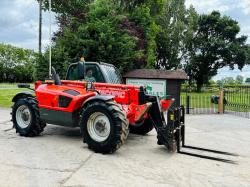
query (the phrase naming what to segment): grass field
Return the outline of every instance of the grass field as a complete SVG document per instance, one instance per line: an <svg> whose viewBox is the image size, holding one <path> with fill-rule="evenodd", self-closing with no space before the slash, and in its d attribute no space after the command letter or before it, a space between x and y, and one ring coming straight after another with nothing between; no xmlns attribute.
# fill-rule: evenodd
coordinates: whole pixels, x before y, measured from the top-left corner
<svg viewBox="0 0 250 187"><path fill-rule="evenodd" d="M218 95L215 93L188 93L188 94L190 97L190 105L191 107L200 108L207 108L216 107L216 104L211 103L211 96L214 95ZM181 105L186 105L186 95L185 93L181 93Z"/></svg>
<svg viewBox="0 0 250 187"><path fill-rule="evenodd" d="M11 101L14 96L15 95L19 92L26 90L28 89L21 89L17 88L17 84L0 84L0 107L9 107L13 104L12 103Z"/></svg>

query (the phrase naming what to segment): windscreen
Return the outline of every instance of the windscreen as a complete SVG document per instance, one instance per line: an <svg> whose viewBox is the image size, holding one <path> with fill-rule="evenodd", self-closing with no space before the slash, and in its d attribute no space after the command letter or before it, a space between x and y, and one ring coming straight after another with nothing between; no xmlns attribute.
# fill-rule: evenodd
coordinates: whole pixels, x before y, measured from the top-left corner
<svg viewBox="0 0 250 187"><path fill-rule="evenodd" d="M95 82L105 83L105 81L101 71L98 65L96 64L86 64L85 67L85 79L86 81ZM91 71L91 75L90 76L89 71ZM92 81L90 81L91 79L92 77Z"/></svg>
<svg viewBox="0 0 250 187"><path fill-rule="evenodd" d="M106 80L110 83L115 84L122 84L122 79L120 73L117 68L114 67L114 66L103 64L101 64L102 69L104 73L108 80Z"/></svg>

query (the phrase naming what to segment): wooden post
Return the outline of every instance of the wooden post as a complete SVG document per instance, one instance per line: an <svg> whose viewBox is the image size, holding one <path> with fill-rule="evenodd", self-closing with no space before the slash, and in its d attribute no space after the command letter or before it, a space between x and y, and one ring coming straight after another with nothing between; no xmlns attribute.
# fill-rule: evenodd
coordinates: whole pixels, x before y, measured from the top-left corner
<svg viewBox="0 0 250 187"><path fill-rule="evenodd" d="M219 96L218 108L218 112L219 114L223 114L224 112L224 92L225 91L221 90Z"/></svg>

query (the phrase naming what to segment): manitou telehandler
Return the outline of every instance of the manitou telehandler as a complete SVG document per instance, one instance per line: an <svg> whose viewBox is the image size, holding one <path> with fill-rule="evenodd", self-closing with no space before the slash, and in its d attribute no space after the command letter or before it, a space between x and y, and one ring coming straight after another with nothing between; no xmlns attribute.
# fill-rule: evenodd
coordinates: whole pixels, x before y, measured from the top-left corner
<svg viewBox="0 0 250 187"><path fill-rule="evenodd" d="M20 88L27 88L33 90L35 93L25 92L18 93L13 99L14 104L12 108L12 119L14 127L21 136L37 136L43 131L47 123L57 125L71 127L80 127L81 133L83 137L83 142L88 144L89 148L98 153L111 153L117 150L125 141L130 131L139 134L145 134L155 128L157 133L158 145L164 145L171 151L179 150L181 142L184 144L185 127L184 124L184 108L180 107L176 108L170 107L175 100L169 96L163 99L156 96L148 95L144 87L139 87L122 84L122 80L119 72L113 65L102 63L78 62L70 66L67 72L66 80L61 80L53 67L52 70L52 78L48 80L35 82L34 89L30 88L30 85L24 84L19 85ZM88 82L85 73L89 69L91 69L95 82Z"/></svg>

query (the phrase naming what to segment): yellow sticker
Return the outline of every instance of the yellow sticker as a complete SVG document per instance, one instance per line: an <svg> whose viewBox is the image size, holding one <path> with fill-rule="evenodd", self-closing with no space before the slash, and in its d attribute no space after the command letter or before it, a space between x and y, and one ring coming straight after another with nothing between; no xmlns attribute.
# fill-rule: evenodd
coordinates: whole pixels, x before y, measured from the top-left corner
<svg viewBox="0 0 250 187"><path fill-rule="evenodd" d="M170 120L173 121L174 121L174 114L171 114L170 116Z"/></svg>

